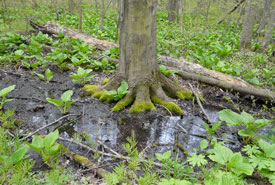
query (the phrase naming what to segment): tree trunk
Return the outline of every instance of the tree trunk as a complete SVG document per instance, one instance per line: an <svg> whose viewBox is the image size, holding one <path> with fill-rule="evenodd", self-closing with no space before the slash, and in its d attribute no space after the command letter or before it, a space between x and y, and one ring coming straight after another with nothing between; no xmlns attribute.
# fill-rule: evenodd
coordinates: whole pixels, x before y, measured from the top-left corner
<svg viewBox="0 0 275 185"><path fill-rule="evenodd" d="M100 24L100 28L102 31L104 24L103 26L104 22L104 11L105 5L104 4L104 0L101 0L101 10L100 17L101 15Z"/></svg>
<svg viewBox="0 0 275 185"><path fill-rule="evenodd" d="M245 17L243 22L243 26L241 34L240 43L240 48L243 49L250 49L252 36L253 32L253 27L255 20L255 0L248 0L246 6L245 13Z"/></svg>
<svg viewBox="0 0 275 185"><path fill-rule="evenodd" d="M261 44L261 52L266 52L268 48L268 44L269 45L272 38L272 33L275 26L275 7L273 7L273 8L270 19L269 20L269 21L266 33L263 40Z"/></svg>
<svg viewBox="0 0 275 185"><path fill-rule="evenodd" d="M168 20L171 21L175 21L173 22L177 21L177 20L179 13L179 0L168 0L167 11L168 9Z"/></svg>
<svg viewBox="0 0 275 185"><path fill-rule="evenodd" d="M73 13L74 9L74 0L68 0L69 12L71 15Z"/></svg>
<svg viewBox="0 0 275 185"><path fill-rule="evenodd" d="M83 14L82 9L82 0L79 0L79 26L78 27L80 32L82 32L82 18Z"/></svg>
<svg viewBox="0 0 275 185"><path fill-rule="evenodd" d="M37 9L38 5L36 0L32 0L33 4L33 9Z"/></svg>
<svg viewBox="0 0 275 185"><path fill-rule="evenodd" d="M269 21L272 15L271 12L272 4L272 0L265 0L264 5L263 14L259 25L258 32L259 34L263 36L266 31L265 30L266 26L268 25L270 21Z"/></svg>

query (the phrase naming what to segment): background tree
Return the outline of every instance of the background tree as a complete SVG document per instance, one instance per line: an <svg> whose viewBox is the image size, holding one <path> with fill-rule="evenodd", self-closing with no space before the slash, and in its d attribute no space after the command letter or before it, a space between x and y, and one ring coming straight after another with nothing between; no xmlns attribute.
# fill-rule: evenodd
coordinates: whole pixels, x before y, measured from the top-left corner
<svg viewBox="0 0 275 185"><path fill-rule="evenodd" d="M179 11L180 5L179 0L168 0L167 8L168 12L168 20L171 21L177 21L177 19L179 15Z"/></svg>
<svg viewBox="0 0 275 185"><path fill-rule="evenodd" d="M255 10L256 1L254 0L247 0L247 2L245 10L245 15L243 23L241 35L240 40L240 48L244 48L249 49L251 45L251 41L253 32L253 27L255 20Z"/></svg>
<svg viewBox="0 0 275 185"><path fill-rule="evenodd" d="M261 43L261 50L262 52L266 52L270 43L270 42L272 38L272 33L274 29L275 25L275 7L273 7L271 14L271 18L270 16L269 21L266 33L265 34L263 41Z"/></svg>
<svg viewBox="0 0 275 185"><path fill-rule="evenodd" d="M155 110L155 107L153 103L160 104L166 107L171 111L181 114L182 110L174 103L172 99L167 96L166 93L172 97L183 98L190 98L191 92L183 89L179 86L175 85L171 80L162 75L157 64L156 33L156 22L157 0L122 0L121 9L123 16L121 17L120 36L120 59L119 68L115 77L107 84L99 88L96 86L86 86L86 90L91 93L97 98L104 101L112 101L111 97L104 92L104 89L109 90L116 89L119 87L121 80L126 80L129 85L129 91L127 95L115 105L112 111L118 111L130 104L133 103L130 109L131 113L139 112L147 110Z"/></svg>

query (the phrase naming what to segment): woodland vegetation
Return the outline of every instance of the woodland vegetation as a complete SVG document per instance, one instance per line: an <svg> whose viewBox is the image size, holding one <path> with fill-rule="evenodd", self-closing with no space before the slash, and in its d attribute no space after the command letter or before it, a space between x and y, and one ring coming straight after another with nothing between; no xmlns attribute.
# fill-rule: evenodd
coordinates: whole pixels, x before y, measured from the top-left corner
<svg viewBox="0 0 275 185"><path fill-rule="evenodd" d="M101 184L182 185L197 184L214 185L275 184L275 48L275 2L271 0L98 0L0 0L0 178L0 184ZM161 138L164 131L166 137L173 143L162 143Z"/></svg>

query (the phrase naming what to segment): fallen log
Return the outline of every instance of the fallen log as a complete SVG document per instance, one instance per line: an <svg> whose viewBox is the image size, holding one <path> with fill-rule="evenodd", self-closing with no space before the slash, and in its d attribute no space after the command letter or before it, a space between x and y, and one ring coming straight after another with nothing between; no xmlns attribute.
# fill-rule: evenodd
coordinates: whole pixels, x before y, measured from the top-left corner
<svg viewBox="0 0 275 185"><path fill-rule="evenodd" d="M160 60L163 65L174 68L178 71L178 75L184 78L195 80L206 83L212 85L227 89L231 89L243 93L253 95L259 98L275 100L275 91L270 90L254 86L245 81L240 78L229 75L202 67L200 64L193 63L183 60L165 56L161 56ZM64 26L61 26L55 23L49 21L44 25L33 23L35 22L30 22L31 26L35 29L48 34L56 34L63 33L67 36L75 39L79 39L88 44L97 48L101 50L107 50L114 47L119 47L119 45L115 43L110 42L97 39L79 32L73 29L68 28Z"/></svg>

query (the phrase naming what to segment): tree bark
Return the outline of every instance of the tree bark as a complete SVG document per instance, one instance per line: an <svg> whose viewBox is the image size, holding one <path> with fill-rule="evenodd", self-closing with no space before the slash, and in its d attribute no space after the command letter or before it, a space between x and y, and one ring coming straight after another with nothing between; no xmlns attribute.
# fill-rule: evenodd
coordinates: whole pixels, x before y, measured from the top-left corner
<svg viewBox="0 0 275 185"><path fill-rule="evenodd" d="M241 34L240 43L240 48L243 49L250 49L252 37L253 31L253 27L255 20L255 0L247 0L247 2L245 12L245 17L243 22L243 26Z"/></svg>
<svg viewBox="0 0 275 185"><path fill-rule="evenodd" d="M74 0L68 0L69 12L71 15L73 13L74 9Z"/></svg>
<svg viewBox="0 0 275 185"><path fill-rule="evenodd" d="M79 27L78 25L79 32L82 32L82 14L83 16L82 8L82 0L79 0Z"/></svg>
<svg viewBox="0 0 275 185"><path fill-rule="evenodd" d="M179 0L168 0L167 11L168 9L168 20L171 21L176 22L179 14Z"/></svg>
<svg viewBox="0 0 275 185"><path fill-rule="evenodd" d="M172 67L177 70L179 75L187 79L197 80L201 82L216 86L227 89L232 89L239 92L256 96L263 99L275 99L275 92L269 90L254 86L243 80L239 78L235 77L219 72L207 69L198 64L193 63L186 61L164 56L161 56L160 59L161 63L169 67ZM53 34L58 35L61 31L66 35L75 39L79 39L88 44L96 47L101 50L107 50L114 47L119 47L119 45L111 42L99 40L81 33L79 33L73 29L67 28L51 22L47 22L45 25L41 25L31 22L32 27L44 33ZM94 59L98 59L95 56Z"/></svg>
<svg viewBox="0 0 275 185"><path fill-rule="evenodd" d="M266 31L265 30L266 27L269 23L272 16L272 0L265 0L264 3L263 15L262 15L258 30L259 35L263 36Z"/></svg>
<svg viewBox="0 0 275 185"><path fill-rule="evenodd" d="M261 52L267 52L268 46L269 45L272 38L272 33L275 26L275 7L273 7L273 8L270 19L269 20L269 21L266 33L262 42L261 43Z"/></svg>

